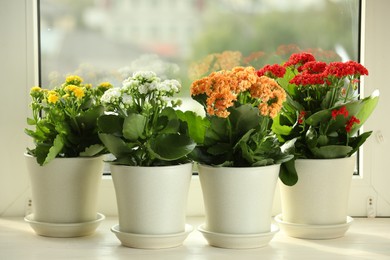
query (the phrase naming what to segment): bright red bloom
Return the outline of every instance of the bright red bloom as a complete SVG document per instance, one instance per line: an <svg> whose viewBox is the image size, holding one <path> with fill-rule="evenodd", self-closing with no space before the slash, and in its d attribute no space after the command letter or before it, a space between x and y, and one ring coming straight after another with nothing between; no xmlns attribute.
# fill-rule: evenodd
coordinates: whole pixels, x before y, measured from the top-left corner
<svg viewBox="0 0 390 260"><path fill-rule="evenodd" d="M350 61L346 62L347 65L353 67L354 71L354 74L357 75L368 75L368 70L362 65L361 64L354 61Z"/></svg>
<svg viewBox="0 0 390 260"><path fill-rule="evenodd" d="M329 64L326 70L326 72L330 75L332 75L340 78L348 76L353 76L368 75L368 70L362 65L354 61L350 61L346 62L333 62Z"/></svg>
<svg viewBox="0 0 390 260"><path fill-rule="evenodd" d="M302 111L299 113L298 120L298 124L302 124L304 121L306 115L306 111Z"/></svg>
<svg viewBox="0 0 390 260"><path fill-rule="evenodd" d="M316 61L310 61L301 66L301 71L304 73L312 74L316 74L323 73L325 70L327 66L328 65L324 62Z"/></svg>
<svg viewBox="0 0 390 260"><path fill-rule="evenodd" d="M257 75L260 77L263 76L267 76L273 78L279 78L283 77L286 71L286 69L278 64L273 64L275 65L266 65L261 69L257 71Z"/></svg>
<svg viewBox="0 0 390 260"><path fill-rule="evenodd" d="M289 83L298 85L299 86L318 85L324 84L325 81L324 76L323 74L299 74L292 78Z"/></svg>
<svg viewBox="0 0 390 260"><path fill-rule="evenodd" d="M352 116L348 122L347 122L345 127L346 131L347 132L349 133L350 132L352 128L355 123L358 124L360 124L360 120L358 119L354 116Z"/></svg>
<svg viewBox="0 0 390 260"><path fill-rule="evenodd" d="M345 118L348 117L349 113L347 109L346 110L346 106L341 107L338 111L337 109L332 110L332 119L335 120L338 115L343 115Z"/></svg>
<svg viewBox="0 0 390 260"><path fill-rule="evenodd" d="M300 53L295 53L291 55L289 59L284 65L284 67L299 65L299 67L310 61L315 61L315 57L310 53L304 52ZM299 68L298 69L299 71Z"/></svg>

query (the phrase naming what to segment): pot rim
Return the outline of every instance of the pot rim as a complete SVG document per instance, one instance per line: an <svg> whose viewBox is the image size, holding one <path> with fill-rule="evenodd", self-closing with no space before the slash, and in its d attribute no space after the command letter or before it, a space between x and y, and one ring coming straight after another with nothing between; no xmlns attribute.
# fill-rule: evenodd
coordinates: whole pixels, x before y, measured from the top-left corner
<svg viewBox="0 0 390 260"><path fill-rule="evenodd" d="M269 167L269 168L274 167L278 167L282 164L276 164L260 166L255 166L241 167L237 167L221 166L215 166L204 164L197 163L199 164L197 165L206 168L219 168L236 169L247 169L262 168Z"/></svg>
<svg viewBox="0 0 390 260"><path fill-rule="evenodd" d="M89 160L87 159L91 160L103 157L107 154L103 154L95 156L81 157L83 156L75 157L57 157L53 159L59 159L64 160L68 159L69 160L78 160L76 159ZM28 152L24 152L24 156L28 158L36 158L36 157L32 155L27 153Z"/></svg>

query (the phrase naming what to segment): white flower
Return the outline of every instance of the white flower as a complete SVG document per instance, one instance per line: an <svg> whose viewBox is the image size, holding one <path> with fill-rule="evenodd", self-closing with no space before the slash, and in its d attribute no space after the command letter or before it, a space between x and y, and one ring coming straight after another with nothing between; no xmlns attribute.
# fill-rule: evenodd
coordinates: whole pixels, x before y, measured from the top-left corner
<svg viewBox="0 0 390 260"><path fill-rule="evenodd" d="M123 94L122 98L122 102L125 106L130 107L132 105L133 101L133 100L132 96L131 96L127 94Z"/></svg>
<svg viewBox="0 0 390 260"><path fill-rule="evenodd" d="M138 71L133 74L133 78L139 79L143 79L148 81L152 81L156 78L156 74L152 71Z"/></svg>
<svg viewBox="0 0 390 260"><path fill-rule="evenodd" d="M107 104L114 103L118 102L122 94L120 88L116 88L111 88L105 91L101 98L101 102L104 104Z"/></svg>
<svg viewBox="0 0 390 260"><path fill-rule="evenodd" d="M130 78L124 80L122 84L123 85L122 90L123 88L123 92L129 93L131 89L133 89L137 88L137 87L140 83L139 81L134 79L130 77Z"/></svg>
<svg viewBox="0 0 390 260"><path fill-rule="evenodd" d="M159 83L155 81L154 81L152 82L151 82L149 86L149 90L153 91L154 90L158 89L160 84L161 83Z"/></svg>
<svg viewBox="0 0 390 260"><path fill-rule="evenodd" d="M179 92L181 88L181 84L176 80L172 79L173 80L167 80L163 81L160 85L160 90L167 91L165 92L177 93Z"/></svg>
<svg viewBox="0 0 390 260"><path fill-rule="evenodd" d="M139 93L142 94L147 94L149 90L148 85L146 84L141 84L138 88Z"/></svg>

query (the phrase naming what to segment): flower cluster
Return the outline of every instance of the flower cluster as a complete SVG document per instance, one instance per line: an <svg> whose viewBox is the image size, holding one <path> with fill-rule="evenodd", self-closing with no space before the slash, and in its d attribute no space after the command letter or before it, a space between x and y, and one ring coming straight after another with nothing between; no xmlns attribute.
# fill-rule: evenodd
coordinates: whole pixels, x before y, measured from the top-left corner
<svg viewBox="0 0 390 260"><path fill-rule="evenodd" d="M230 70L224 70L213 72L209 75L193 82L191 86L191 97L204 106L208 123L206 127L203 142L197 144L193 154L198 162L212 165L242 167L270 165L283 162L291 159L291 155L283 151L277 138L270 130L272 118L276 117L281 110L283 103L286 99L286 94L276 81L266 76L258 76L254 67L235 67Z"/></svg>
<svg viewBox="0 0 390 260"><path fill-rule="evenodd" d="M266 116L275 117L280 110L286 98L284 90L272 79L266 76L258 77L256 74L256 70L252 67L234 67L231 71L225 70L212 73L208 76L193 82L191 88L191 94L193 97L199 95L206 95L206 112L210 115L214 115L226 118L230 113L227 108L234 106L235 101L242 104L246 101L252 102L257 105L260 111L261 115Z"/></svg>
<svg viewBox="0 0 390 260"><path fill-rule="evenodd" d="M101 101L105 108L106 114L99 117L98 122L100 139L116 159L111 163L138 166L173 165L189 161L188 154L194 149L196 137L201 135L196 127L202 125L202 119L190 111L184 112L173 109L180 104L180 100L174 100L173 96L180 91L182 85L176 80L172 79L162 80L153 71L139 71L123 81L122 87L110 89L101 97Z"/></svg>
<svg viewBox="0 0 390 260"><path fill-rule="evenodd" d="M168 79L163 81L152 71L137 71L130 77L124 80L121 88L116 87L109 90L101 97L101 102L110 110L127 115L129 111L145 112L146 115L152 110L156 108L162 108L168 105L169 100L172 106L176 106L180 104L180 100L167 99L172 97L181 90L181 85L178 81L173 79L171 80Z"/></svg>
<svg viewBox="0 0 390 260"><path fill-rule="evenodd" d="M338 62L329 62L317 61L312 53L306 52L293 53L288 60L281 64L267 65L257 71L258 76L266 75L275 79L287 93L287 101L283 106L282 111L274 121L272 128L281 141L295 140L295 158L339 158L352 156L372 132L368 132L357 135L358 130L374 109L378 101L378 92L366 98L358 99L357 89L360 77L368 74L368 70L362 65L356 61ZM295 180L286 180L293 184ZM294 167L285 167L291 169Z"/></svg>
<svg viewBox="0 0 390 260"><path fill-rule="evenodd" d="M34 149L28 149L29 153L37 157L38 163L42 165L47 163L52 159L56 157L66 157L93 156L101 152L103 148L97 134L96 122L99 115L103 113L103 108L100 101L101 96L113 86L110 83L104 82L95 87L90 84L83 84L83 79L75 74L67 77L65 81L62 85L50 90L36 86L31 88L30 95L32 99L31 107L32 109L32 118L28 118L28 125L35 125L35 130L26 129L25 132L33 138L36 146Z"/></svg>

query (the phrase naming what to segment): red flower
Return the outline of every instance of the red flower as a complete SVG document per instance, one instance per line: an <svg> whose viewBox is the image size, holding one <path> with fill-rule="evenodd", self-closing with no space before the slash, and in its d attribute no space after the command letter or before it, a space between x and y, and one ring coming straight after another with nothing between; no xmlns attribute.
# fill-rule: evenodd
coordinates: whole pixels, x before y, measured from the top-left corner
<svg viewBox="0 0 390 260"><path fill-rule="evenodd" d="M260 77L263 76L267 76L273 78L278 77L276 78L280 78L283 77L286 71L286 69L278 64L273 64L275 65L266 65L261 69L257 71L257 75Z"/></svg>
<svg viewBox="0 0 390 260"><path fill-rule="evenodd" d="M298 120L298 124L302 124L304 121L306 115L306 111L302 111L299 113Z"/></svg>
<svg viewBox="0 0 390 260"><path fill-rule="evenodd" d="M310 61L306 63L301 67L302 72L305 73L312 74L316 74L323 73L325 70L327 65L325 62L315 61Z"/></svg>
<svg viewBox="0 0 390 260"><path fill-rule="evenodd" d="M289 83L299 85L297 86L302 86L315 85L324 84L324 75L322 74L299 74L292 78Z"/></svg>
<svg viewBox="0 0 390 260"><path fill-rule="evenodd" d="M335 120L338 115L343 115L345 118L348 117L349 113L345 106L341 107L338 111L337 109L332 110L332 119Z"/></svg>
<svg viewBox="0 0 390 260"><path fill-rule="evenodd" d="M298 70L301 68L299 67L310 61L315 61L315 60L314 56L310 53L304 52L300 53L295 53L291 55L289 59L284 65L284 67L299 65Z"/></svg>
<svg viewBox="0 0 390 260"><path fill-rule="evenodd" d="M355 123L358 124L360 124L360 120L358 119L354 116L352 116L348 122L347 122L345 127L346 131L347 132L349 133L350 132L352 128Z"/></svg>
<svg viewBox="0 0 390 260"><path fill-rule="evenodd" d="M347 62L333 62L329 64L326 70L326 73L340 78L348 76L353 76L358 75L356 76L364 75L368 75L368 70L362 65L354 61L349 61Z"/></svg>
<svg viewBox="0 0 390 260"><path fill-rule="evenodd" d="M347 65L353 67L354 71L354 74L357 75L368 75L368 70L362 65L361 64L354 61L350 61L346 62Z"/></svg>

